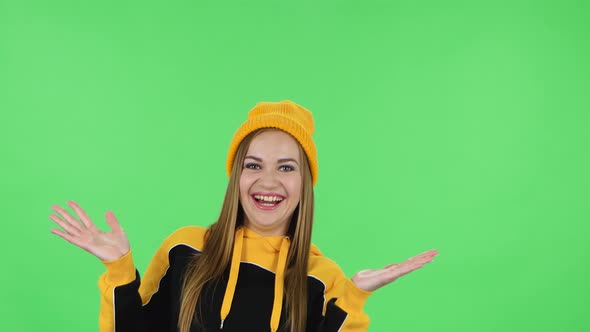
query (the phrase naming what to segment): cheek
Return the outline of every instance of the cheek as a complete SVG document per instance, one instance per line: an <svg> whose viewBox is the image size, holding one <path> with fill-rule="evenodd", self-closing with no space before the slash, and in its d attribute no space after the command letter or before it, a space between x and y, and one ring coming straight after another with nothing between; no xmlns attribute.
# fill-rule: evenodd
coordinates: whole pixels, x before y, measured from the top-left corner
<svg viewBox="0 0 590 332"><path fill-rule="evenodd" d="M301 195L301 177L294 177L291 179L289 179L288 183L286 183L289 193L291 197L295 197L299 199Z"/></svg>
<svg viewBox="0 0 590 332"><path fill-rule="evenodd" d="M243 176L243 174L240 178L239 184L240 198L247 196L250 186L250 182L247 176Z"/></svg>

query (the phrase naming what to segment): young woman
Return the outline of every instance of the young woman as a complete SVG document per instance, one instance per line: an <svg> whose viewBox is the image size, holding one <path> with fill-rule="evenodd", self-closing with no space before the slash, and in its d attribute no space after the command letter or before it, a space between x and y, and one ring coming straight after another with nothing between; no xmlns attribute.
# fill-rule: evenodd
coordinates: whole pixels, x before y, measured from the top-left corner
<svg viewBox="0 0 590 332"><path fill-rule="evenodd" d="M134 264L128 239L112 212L107 212L106 219L112 231L104 233L98 229L79 205L71 201L67 203L79 217L79 221L64 209L56 205L51 208L58 214L49 217L63 229L52 229L53 233L99 258L107 268L99 281L101 295L100 331L178 331L182 332L205 331L322 331L367 331L369 320L362 307L371 292L430 262L437 253L433 250L411 258L400 264L393 264L377 270L363 270L349 280L336 264L323 256L311 242L314 206L313 189L318 177L316 149L311 136L314 130L312 115L308 110L290 101L258 103L250 112L248 118L236 132L230 146L227 161L229 182L219 219L207 229L194 226L184 227L171 234L158 249L141 281Z"/></svg>

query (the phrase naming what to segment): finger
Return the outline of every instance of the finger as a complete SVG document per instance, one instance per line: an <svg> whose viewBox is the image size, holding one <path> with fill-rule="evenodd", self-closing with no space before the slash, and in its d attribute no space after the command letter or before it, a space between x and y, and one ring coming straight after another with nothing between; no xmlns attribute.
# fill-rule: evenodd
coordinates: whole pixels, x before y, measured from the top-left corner
<svg viewBox="0 0 590 332"><path fill-rule="evenodd" d="M426 264L432 261L432 257L421 257L423 258L413 260L411 261L404 262L400 268L403 271L407 271L406 273L417 269L422 267Z"/></svg>
<svg viewBox="0 0 590 332"><path fill-rule="evenodd" d="M408 260L408 263L412 264L419 263L423 264L432 261L434 258L434 256L430 255L427 255L423 256L419 256L412 259Z"/></svg>
<svg viewBox="0 0 590 332"><path fill-rule="evenodd" d="M79 217L85 227L90 229L94 229L96 228L89 217L81 207L76 203L70 200L66 202L76 213Z"/></svg>
<svg viewBox="0 0 590 332"><path fill-rule="evenodd" d="M404 269L409 268L413 270L423 266L425 264L431 261L432 261L432 257L420 257L412 259L406 261L401 264L401 268Z"/></svg>
<svg viewBox="0 0 590 332"><path fill-rule="evenodd" d="M413 257L411 258L418 258L429 257L433 257L437 255L438 255L438 251L434 250L430 250L420 254Z"/></svg>
<svg viewBox="0 0 590 332"><path fill-rule="evenodd" d="M79 236L81 235L81 231L77 228L73 226L67 221L63 220L57 216L53 214L52 214L48 217L57 224L69 234L76 235L74 236Z"/></svg>
<svg viewBox="0 0 590 332"><path fill-rule="evenodd" d="M69 212L57 205L53 205L52 208L54 211L62 216L64 221L68 222L72 227L74 227L80 231L82 230L82 227L79 221L70 214Z"/></svg>
<svg viewBox="0 0 590 332"><path fill-rule="evenodd" d="M425 257L433 257L438 255L439 254L437 250L430 250L426 252L420 255L420 256Z"/></svg>
<svg viewBox="0 0 590 332"><path fill-rule="evenodd" d="M420 260L419 258L419 261L428 262L430 262L434 260L435 255L429 255L431 256L426 256L421 258Z"/></svg>
<svg viewBox="0 0 590 332"><path fill-rule="evenodd" d="M86 250L83 245L82 242L80 242L78 237L72 235L64 232L57 229L52 229L51 232L52 233L56 235L61 237L67 241L81 248Z"/></svg>
<svg viewBox="0 0 590 332"><path fill-rule="evenodd" d="M120 225L113 212L111 211L107 211L105 215L107 223L111 228L114 233L121 232L123 231Z"/></svg>
<svg viewBox="0 0 590 332"><path fill-rule="evenodd" d="M376 278L376 279L380 285L385 285L390 283L408 273L412 271L407 266L403 266L399 264L386 269L379 270L381 273L376 274L370 277Z"/></svg>
<svg viewBox="0 0 590 332"><path fill-rule="evenodd" d="M398 265L388 268L387 270L389 275L396 275L399 277L404 275L410 272L420 268L429 261L423 260L408 260Z"/></svg>
<svg viewBox="0 0 590 332"><path fill-rule="evenodd" d="M423 264L414 264L412 265L400 265L396 270L390 271L389 272L389 277L395 279L403 276L423 266L421 265Z"/></svg>
<svg viewBox="0 0 590 332"><path fill-rule="evenodd" d="M435 254L433 251L429 251L422 254L413 257L399 264L391 264L384 267L383 269L377 270L378 272L371 274L371 277L379 276L383 284L387 284L411 272L424 266L424 265L432 260ZM380 272L386 272L382 276Z"/></svg>
<svg viewBox="0 0 590 332"><path fill-rule="evenodd" d="M396 264L396 263L388 265L383 268L384 269L390 270L398 268L403 268L409 266L418 265L422 265L433 260L434 256L438 254L435 250L431 250L415 256L410 258L399 264Z"/></svg>
<svg viewBox="0 0 590 332"><path fill-rule="evenodd" d="M410 258L405 261L406 262L411 262L409 263L417 262L432 261L432 260L437 253L435 252L437 251L429 251L427 252L426 252Z"/></svg>

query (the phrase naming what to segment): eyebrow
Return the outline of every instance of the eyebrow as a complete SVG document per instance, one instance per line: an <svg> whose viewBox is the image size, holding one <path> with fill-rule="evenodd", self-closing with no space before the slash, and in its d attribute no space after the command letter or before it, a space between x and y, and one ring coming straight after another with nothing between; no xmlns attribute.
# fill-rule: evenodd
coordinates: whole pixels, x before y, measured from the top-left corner
<svg viewBox="0 0 590 332"><path fill-rule="evenodd" d="M298 163L295 159L291 158L280 158L282 159L278 159L278 163L290 162L294 162L295 163L298 165ZM245 159L251 159L255 160L259 162L262 162L262 159L254 156L246 156Z"/></svg>

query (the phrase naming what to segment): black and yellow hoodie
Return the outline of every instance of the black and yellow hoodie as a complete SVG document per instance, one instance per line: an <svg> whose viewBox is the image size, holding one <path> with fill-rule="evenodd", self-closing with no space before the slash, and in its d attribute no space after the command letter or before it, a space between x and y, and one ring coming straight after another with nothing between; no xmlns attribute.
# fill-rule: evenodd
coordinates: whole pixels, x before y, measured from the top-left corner
<svg viewBox="0 0 590 332"><path fill-rule="evenodd" d="M237 229L231 265L223 279L216 284L206 285L199 299L202 321L200 326L193 326L192 331L257 332L272 331L286 331L283 291L283 274L290 240L285 236L264 237L247 228ZM130 252L116 261L106 262L107 271L100 278L101 305L99 321L101 332L112 331L120 332L135 331L177 331L177 324L182 277L186 266L195 253L200 253L204 245L205 228L189 226L179 229L168 237L156 252L141 282ZM343 332L366 331L370 322L362 308L370 293L355 286L334 262L324 257L316 247L312 245L309 261L308 276L308 311L307 332Z"/></svg>

